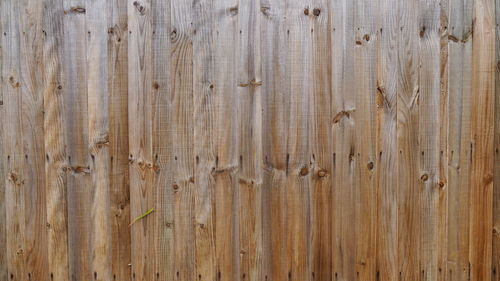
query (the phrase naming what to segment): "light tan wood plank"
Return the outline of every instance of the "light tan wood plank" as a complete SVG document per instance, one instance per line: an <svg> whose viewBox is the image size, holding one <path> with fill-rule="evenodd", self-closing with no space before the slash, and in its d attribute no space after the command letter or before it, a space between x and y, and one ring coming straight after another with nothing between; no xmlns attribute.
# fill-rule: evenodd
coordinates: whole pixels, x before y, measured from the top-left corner
<svg viewBox="0 0 500 281"><path fill-rule="evenodd" d="M6 187L6 180L5 165L7 157L4 147L4 141L5 137L4 130L3 124L0 128L0 280L8 280L7 261L6 221L5 189ZM9 55L5 50L3 37L0 41L0 116L4 119L4 100L3 89L4 83L3 62L3 58L7 58ZM4 35L4 21L0 19L0 36L6 36L6 31ZM0 3L0 10L5 10L5 0Z"/></svg>

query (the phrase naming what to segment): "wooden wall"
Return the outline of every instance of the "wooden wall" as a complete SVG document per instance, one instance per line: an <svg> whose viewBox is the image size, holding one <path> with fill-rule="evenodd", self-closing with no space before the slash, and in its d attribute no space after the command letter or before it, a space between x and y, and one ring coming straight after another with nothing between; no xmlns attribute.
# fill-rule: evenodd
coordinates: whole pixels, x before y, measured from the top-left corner
<svg viewBox="0 0 500 281"><path fill-rule="evenodd" d="M500 26L500 0L8 0L0 0L0 281L154 281L414 281L500 281ZM131 221L153 207L155 211L130 226Z"/></svg>

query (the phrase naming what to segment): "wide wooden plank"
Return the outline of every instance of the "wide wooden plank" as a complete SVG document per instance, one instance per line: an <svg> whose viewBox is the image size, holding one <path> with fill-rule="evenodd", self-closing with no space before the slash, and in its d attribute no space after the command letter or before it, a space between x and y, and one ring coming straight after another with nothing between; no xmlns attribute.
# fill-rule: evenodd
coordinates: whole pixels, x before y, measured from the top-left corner
<svg viewBox="0 0 500 281"><path fill-rule="evenodd" d="M45 185L45 149L43 143L44 136L43 79L43 69L40 61L43 55L42 22L44 11L41 1L20 1L21 7L27 7L20 10L19 19L19 30L22 30L20 41L20 50L23 54L20 58L21 71L20 75L21 79L22 118L21 122L24 156L23 177L25 189L24 194L24 207L25 211L24 226L25 235L22 250L25 261L26 269L25 277L34 280L42 280L48 278L47 249L46 208Z"/></svg>

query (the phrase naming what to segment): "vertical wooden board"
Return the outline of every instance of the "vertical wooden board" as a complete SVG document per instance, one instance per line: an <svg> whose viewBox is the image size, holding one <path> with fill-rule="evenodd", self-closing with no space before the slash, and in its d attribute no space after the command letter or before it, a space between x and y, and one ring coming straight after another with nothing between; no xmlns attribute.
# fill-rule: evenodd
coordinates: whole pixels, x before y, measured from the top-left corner
<svg viewBox="0 0 500 281"><path fill-rule="evenodd" d="M472 61L472 84L471 103L472 107L471 118L471 143L472 147L471 160L470 192L469 201L470 207L469 258L471 269L470 277L471 281L480 280L491 280L492 246L493 182L493 173L494 129L495 83L495 9L493 1L475 0L474 5L473 24Z"/></svg>
<svg viewBox="0 0 500 281"><path fill-rule="evenodd" d="M63 54L62 62L62 74L64 79L61 83L64 104L62 113L67 157L65 160L68 164L67 177L68 221L69 257L69 269L71 277L77 280L88 280L92 278L91 270L90 231L91 227L92 177L90 167L88 124L87 75L87 56L86 49L88 32L86 28L85 0L66 0L62 2L64 10L62 15L64 28L63 37L60 42Z"/></svg>
<svg viewBox="0 0 500 281"><path fill-rule="evenodd" d="M5 100L4 118L10 122L3 122L3 130L8 137L5 139L4 146L6 153L6 159L5 198L6 218L7 268L10 280L21 280L25 279L27 274L24 256L25 228L25 204L24 165L22 126L22 96L21 85L22 81L20 59L21 53L20 46L20 3L16 1L5 1L1 15L4 34L2 38L2 46L9 56L2 59L3 81L2 85L3 96Z"/></svg>
<svg viewBox="0 0 500 281"><path fill-rule="evenodd" d="M418 50L419 42L418 1L400 2L399 12L400 18L398 37L398 55L399 69L398 78L397 123L398 137L397 142L398 156L397 160L398 172L398 255L400 280L420 280L420 236L420 222L421 214L420 209L422 197L420 192L422 184L419 172L419 108L418 102L420 93L418 82Z"/></svg>
<svg viewBox="0 0 500 281"><path fill-rule="evenodd" d="M23 54L20 58L21 71L20 76L22 81L21 85L22 105L21 111L23 116L21 126L23 138L24 159L23 176L25 190L24 199L25 219L24 224L25 238L22 252L25 260L26 270L26 278L34 280L43 280L48 277L47 250L46 206L45 189L45 153L43 143L44 136L43 125L43 70L40 63L43 53L42 28L43 6L41 1L20 1L21 7L27 7L20 10L19 18L20 22L19 30L22 31L20 39L20 50Z"/></svg>
<svg viewBox="0 0 500 281"><path fill-rule="evenodd" d="M156 227L153 239L155 243L151 255L155 255L156 262L155 275L156 280L174 280L175 273L174 264L174 232L173 228L174 224L173 209L174 196L172 186L172 176L169 164L173 154L170 131L169 108L170 104L168 99L171 90L170 77L171 50L170 39L170 9L171 1L154 1L151 6L152 18L152 49L153 59L151 88L152 94L152 136L153 154L154 188L156 188L156 207L155 211Z"/></svg>
<svg viewBox="0 0 500 281"><path fill-rule="evenodd" d="M214 39L214 21L219 18L214 12L212 1L202 1L194 3L193 12L193 24L195 29L193 37L193 96L194 146L193 150L195 157L194 175L195 197L195 252L197 281L216 280L215 250L214 183L212 171L216 164L214 131L215 125L215 86L214 81L215 71L214 67L215 59L213 47Z"/></svg>
<svg viewBox="0 0 500 281"><path fill-rule="evenodd" d="M495 1L496 38L495 45L496 54L495 91L495 129L494 133L495 143L494 169L493 176L494 174L493 191L493 224L492 259L492 280L500 279L500 63L499 65L500 57L500 1Z"/></svg>
<svg viewBox="0 0 500 281"><path fill-rule="evenodd" d="M331 219L332 163L332 151L331 94L331 15L329 11L329 1L316 0L311 2L309 17L311 21L311 56L312 66L311 87L312 91L311 96L310 130L312 169L310 192L311 204L311 248L310 252L311 274L311 280L331 280L332 276L331 237Z"/></svg>
<svg viewBox="0 0 500 281"><path fill-rule="evenodd" d="M8 281L7 262L7 252L6 229L6 213L5 196L6 180L5 165L7 157L6 156L6 152L4 148L4 141L5 137L3 124L0 127L0 280L4 281ZM9 56L4 45L5 40L3 37L0 41L0 117L4 120L4 98L3 89L4 85L3 58L7 58ZM5 22L0 19L0 36L5 37L4 28ZM5 10L5 0L0 3L0 11ZM1 12L0 15L4 15Z"/></svg>
<svg viewBox="0 0 500 281"><path fill-rule="evenodd" d="M48 0L44 2L43 23L43 34L44 42L42 63L44 71L44 85L43 89L44 111L44 132L46 187L47 208L48 248L48 266L50 280L61 281L70 279L70 267L68 230L67 171L71 170L68 165L66 138L65 133L68 128L68 120L63 112L64 102L71 91L65 76L63 77L64 68L63 60L65 60L63 43L64 39L63 25L64 21L64 8L61 0Z"/></svg>
<svg viewBox="0 0 500 281"><path fill-rule="evenodd" d="M108 5L107 9L108 29L107 66L109 114L109 143L110 165L109 171L110 201L112 241L111 242L112 273L115 280L130 280L130 246L130 204L128 160L128 48L127 5L126 1L114 0L116 1L107 1Z"/></svg>
<svg viewBox="0 0 500 281"><path fill-rule="evenodd" d="M223 281L239 280L239 259L240 255L238 231L239 227L238 220L238 163L239 159L238 152L239 147L238 138L238 125L237 110L238 98L235 94L237 86L236 75L236 49L239 33L237 24L238 20L238 0L218 0L213 2L213 11L219 19L214 23L213 40L214 66L213 89L215 97L214 104L215 127L213 128L215 156L215 169L211 172L214 179L214 218L215 248L216 280Z"/></svg>
<svg viewBox="0 0 500 281"><path fill-rule="evenodd" d="M196 280L195 253L193 246L195 242L194 221L194 162L195 158L193 150L194 137L193 132L194 127L192 123L193 113L193 43L193 28L191 24L193 18L191 6L185 1L173 2L171 4L171 30L170 37L172 46L170 79L171 86L169 119L171 123L171 142L173 154L170 159L171 169L174 175L172 187L174 191L174 254L175 280Z"/></svg>
<svg viewBox="0 0 500 281"><path fill-rule="evenodd" d="M285 198L287 206L287 246L289 267L288 280L311 280L312 271L311 262L311 195L310 191L312 174L311 170L312 150L310 144L311 129L309 119L312 109L311 97L312 93L311 81L312 73L312 53L311 42L313 30L309 16L313 16L313 7L309 1L289 1L287 5L287 11L288 55L287 62L290 73L290 86L289 99L290 103L289 120L287 131L287 178Z"/></svg>
<svg viewBox="0 0 500 281"><path fill-rule="evenodd" d="M290 88L288 66L288 35L286 21L286 1L274 0L262 0L260 8L261 14L261 56L267 58L262 61L262 105L263 113L262 136L262 146L264 158L263 193L263 241L264 253L263 262L267 276L267 280L287 280L289 270L289 257L287 247L286 214L286 180L288 169L287 139L289 122L289 98Z"/></svg>
<svg viewBox="0 0 500 281"><path fill-rule="evenodd" d="M109 128L108 66L107 62L108 44L107 2L102 0L88 0L85 4L86 13L87 45L86 51L87 59L87 87L88 109L88 147L91 159L90 165L91 181L90 223L89 231L90 237L91 264L90 268L94 280L112 281L111 246L112 238L110 203L110 175Z"/></svg>
<svg viewBox="0 0 500 281"><path fill-rule="evenodd" d="M376 218L376 280L395 280L399 277L397 233L397 199L398 189L397 161L398 154L397 147L397 106L398 42L399 27L398 22L398 6L400 2L396 0L382 0L380 4L377 16L378 26L376 43L378 48L377 55L377 77L375 93L376 119L376 129L375 133L376 153L375 171L376 177L376 199L377 203Z"/></svg>
<svg viewBox="0 0 500 281"><path fill-rule="evenodd" d="M355 212L353 206L358 175L356 175L358 160L355 142L355 120L353 115L356 110L356 100L353 94L356 83L354 79L354 57L353 50L356 45L354 33L354 3L350 1L334 0L331 7L332 25L332 104L331 111L333 154L333 239L333 272L334 280L354 280L356 275L356 246L355 242L358 235L355 231Z"/></svg>
<svg viewBox="0 0 500 281"><path fill-rule="evenodd" d="M469 200L470 166L471 148L470 144L471 104L472 48L472 7L473 1L462 1L450 0L449 5L448 47L449 49L448 86L449 102L447 151L448 157L448 215L447 226L448 230L447 241L447 251L448 261L446 273L448 280L467 280L469 275Z"/></svg>
<svg viewBox="0 0 500 281"><path fill-rule="evenodd" d="M255 0L249 1L240 1L238 5L238 11L240 15L238 19L239 36L237 50L237 78L238 88L236 93L238 97L239 145L239 195L239 233L240 255L240 278L252 281L263 280L262 255L263 251L262 234L262 150L262 93L261 88L262 84L261 71L260 42L260 0Z"/></svg>
<svg viewBox="0 0 500 281"><path fill-rule="evenodd" d="M155 171L153 163L154 159L153 150L153 115L154 99L152 75L153 58L152 45L152 34L155 27L153 21L153 1L129 1L128 8L129 24L129 36L128 47L129 61L128 65L129 73L129 115L129 143L130 175L131 219L137 218L152 208L156 208L156 188L154 184ZM154 217L157 214L152 214L131 225L131 254L132 280L154 280L156 265L155 250L155 239L156 221Z"/></svg>
<svg viewBox="0 0 500 281"><path fill-rule="evenodd" d="M347 46L352 48L353 61L352 72L348 73L354 83L350 88L356 104L355 110L349 117L354 121L354 140L352 144L352 150L353 166L351 166L354 183L354 202L351 203L355 211L355 233L360 234L355 240L355 262L356 278L363 280L375 280L375 251L376 247L375 228L376 202L372 199L376 198L375 173L375 124L376 78L375 52L379 34L375 24L375 2L362 0L353 2L354 16L352 25L346 31L354 34L354 42L347 42Z"/></svg>
<svg viewBox="0 0 500 281"><path fill-rule="evenodd" d="M438 270L439 247L438 243L440 231L446 225L440 225L439 215L440 189L439 183L441 179L440 170L440 135L442 131L440 127L442 121L441 110L441 84L440 61L441 57L440 34L440 1L433 0L419 3L418 10L418 20L412 28L418 28L419 39L414 47L418 52L416 74L418 78L417 86L418 118L418 146L409 148L414 150L418 147L418 174L421 182L419 186L420 192L419 221L418 228L420 232L419 257L421 280L437 280Z"/></svg>

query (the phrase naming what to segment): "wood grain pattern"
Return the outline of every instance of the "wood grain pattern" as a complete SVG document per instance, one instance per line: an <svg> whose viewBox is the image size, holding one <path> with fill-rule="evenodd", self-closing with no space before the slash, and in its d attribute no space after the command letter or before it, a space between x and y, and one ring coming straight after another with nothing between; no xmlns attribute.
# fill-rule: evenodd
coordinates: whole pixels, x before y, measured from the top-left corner
<svg viewBox="0 0 500 281"><path fill-rule="evenodd" d="M500 276L500 72L498 64L500 54L499 1L485 0L188 0L4 0L0 2L0 258L0 281L22 280L35 281L167 281L385 281L497 281ZM129 225L132 220L153 208L153 212Z"/></svg>

